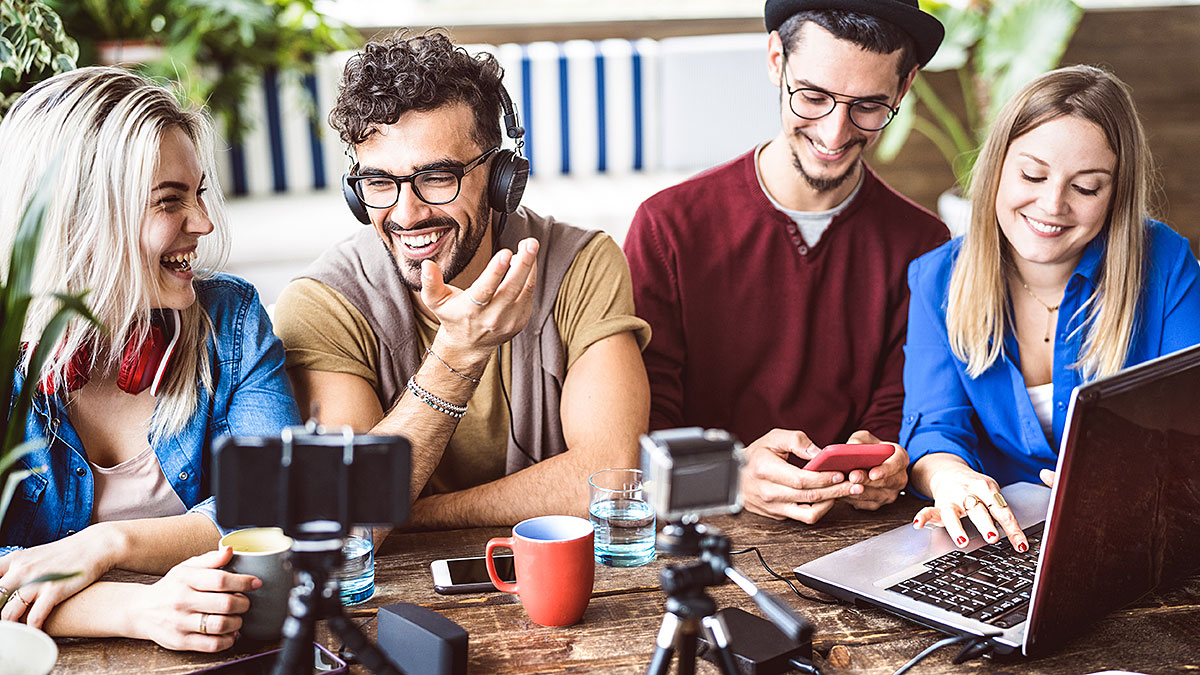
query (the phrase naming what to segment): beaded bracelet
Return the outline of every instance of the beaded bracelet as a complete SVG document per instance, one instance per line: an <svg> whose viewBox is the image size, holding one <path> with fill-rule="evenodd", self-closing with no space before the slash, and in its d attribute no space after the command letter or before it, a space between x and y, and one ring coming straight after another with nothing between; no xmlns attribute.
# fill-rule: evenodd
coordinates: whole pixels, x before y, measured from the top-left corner
<svg viewBox="0 0 1200 675"><path fill-rule="evenodd" d="M443 359L429 348L426 348L426 355L431 355L445 366L451 372L463 379L478 385L480 383L480 379L464 374L460 372L451 366Z"/></svg>
<svg viewBox="0 0 1200 675"><path fill-rule="evenodd" d="M408 390L423 401L432 408L438 411L457 419L461 419L465 414L467 410L467 405L458 406L442 399L432 394L420 386L415 379L415 375L409 377L407 384Z"/></svg>

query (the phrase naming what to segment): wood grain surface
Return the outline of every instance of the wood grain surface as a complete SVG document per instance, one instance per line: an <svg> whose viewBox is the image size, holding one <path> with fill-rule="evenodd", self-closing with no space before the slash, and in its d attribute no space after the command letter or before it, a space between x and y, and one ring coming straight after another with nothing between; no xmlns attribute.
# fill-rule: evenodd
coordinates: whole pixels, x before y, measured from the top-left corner
<svg viewBox="0 0 1200 675"><path fill-rule="evenodd" d="M597 565L594 594L582 622L569 628L545 628L532 623L515 597L500 593L445 596L434 593L428 564L434 559L482 554L488 538L508 535L507 529L494 528L427 533L393 532L379 548L375 594L365 605L349 609L348 614L373 639L377 607L403 601L433 609L468 630L470 673L642 673L649 664L666 599L659 588L658 573L666 563L688 561L659 559L642 568L618 569ZM956 649L946 648L925 660L916 673L1046 673L1077 674L1116 669L1145 673L1200 672L1200 578L1198 574L1099 619L1080 636L1046 657L1033 660L1013 657L978 660L957 666L950 663ZM873 608L820 604L795 596L786 583L770 576L752 552L734 556L737 567L764 589L782 597L816 628L813 645L816 662L823 673L890 673L944 635ZM735 550L756 546L773 569L789 578L794 566L908 522L920 505L914 498L908 497L873 514L838 506L816 526L777 522L748 514L707 520L730 536ZM59 640L60 656L55 673L183 673L275 646L240 645L221 655L176 653L134 639L78 640ZM753 602L734 585L726 584L710 590L719 607L737 607L758 614ZM333 649L341 642L322 625L318 638ZM711 664L701 661L697 672L717 673ZM351 672L366 673L360 665ZM820 595L801 587L806 595Z"/></svg>

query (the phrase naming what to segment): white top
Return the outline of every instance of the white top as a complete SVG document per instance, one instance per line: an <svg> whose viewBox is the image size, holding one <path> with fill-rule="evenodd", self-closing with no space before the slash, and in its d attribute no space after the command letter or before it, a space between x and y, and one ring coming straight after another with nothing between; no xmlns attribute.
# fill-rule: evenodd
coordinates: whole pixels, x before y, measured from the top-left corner
<svg viewBox="0 0 1200 675"><path fill-rule="evenodd" d="M112 467L100 467L92 462L94 489L92 523L120 520L177 515L185 513L187 509L164 475L157 456L148 444L140 454Z"/></svg>
<svg viewBox="0 0 1200 675"><path fill-rule="evenodd" d="M1046 437L1053 443L1053 382L1026 388L1036 415Z"/></svg>
<svg viewBox="0 0 1200 675"><path fill-rule="evenodd" d="M816 246L820 239L831 223L833 218L847 207L857 195L863 183L865 171L861 172L856 186L844 201L829 210L821 211L801 211L789 209L780 204L770 193L764 184L759 166L759 157L766 143L758 146L755 151L754 162L756 177L761 190L775 208L790 217L796 224L806 244L810 247Z"/></svg>

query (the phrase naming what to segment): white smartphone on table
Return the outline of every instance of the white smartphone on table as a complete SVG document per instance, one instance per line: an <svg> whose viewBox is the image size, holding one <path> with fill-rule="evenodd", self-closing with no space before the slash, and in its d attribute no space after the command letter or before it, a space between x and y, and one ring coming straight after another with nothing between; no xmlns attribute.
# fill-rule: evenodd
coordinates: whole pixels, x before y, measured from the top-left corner
<svg viewBox="0 0 1200 675"><path fill-rule="evenodd" d="M434 582L434 591L440 594L454 594L498 591L489 578L484 557L474 557L433 560L430 567ZM515 581L515 573L512 555L494 555L494 561L497 573L502 580L510 583Z"/></svg>

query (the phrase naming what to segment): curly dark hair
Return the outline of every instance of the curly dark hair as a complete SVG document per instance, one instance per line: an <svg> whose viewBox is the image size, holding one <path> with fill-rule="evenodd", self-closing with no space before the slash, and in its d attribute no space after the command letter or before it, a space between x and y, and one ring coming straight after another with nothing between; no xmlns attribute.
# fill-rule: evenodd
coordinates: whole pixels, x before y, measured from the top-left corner
<svg viewBox="0 0 1200 675"><path fill-rule="evenodd" d="M435 32L410 37L399 31L381 42L368 42L361 52L351 57L346 64L336 104L329 116L329 124L339 132L341 140L350 145L362 143L372 134L374 124L395 124L402 114L411 111L430 111L448 104L464 103L473 109L476 121L473 137L483 149L501 145L500 116L500 93L503 69L493 55L486 53L473 57L464 49L453 44L447 35Z"/></svg>

